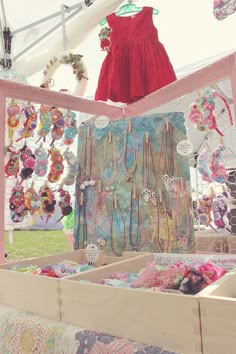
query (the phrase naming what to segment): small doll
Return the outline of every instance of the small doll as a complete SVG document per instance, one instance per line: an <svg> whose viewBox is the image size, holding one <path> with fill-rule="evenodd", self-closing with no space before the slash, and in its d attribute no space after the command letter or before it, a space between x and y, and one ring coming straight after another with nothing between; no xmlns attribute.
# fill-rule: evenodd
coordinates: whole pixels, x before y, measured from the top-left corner
<svg viewBox="0 0 236 354"><path fill-rule="evenodd" d="M50 133L51 123L52 125L51 111L51 107L45 105L41 105L40 109L39 122L38 127L38 131L37 133L39 137L38 142L42 137L43 139L44 142L46 140L46 136Z"/></svg>
<svg viewBox="0 0 236 354"><path fill-rule="evenodd" d="M39 192L41 199L41 207L43 212L47 215L46 222L47 223L52 214L55 212L56 199L54 194L48 186L46 183L39 191ZM42 219L42 216L41 217Z"/></svg>
<svg viewBox="0 0 236 354"><path fill-rule="evenodd" d="M34 171L36 176L41 177L46 175L48 166L48 156L47 152L43 147L41 143L40 146L34 150L34 154L36 159L35 166L35 171Z"/></svg>
<svg viewBox="0 0 236 354"><path fill-rule="evenodd" d="M35 156L30 148L29 149L27 145L23 145L25 146L21 149L20 150L20 159L22 160L23 164L23 168L21 169L20 176L22 179L23 180L29 179L32 175L34 171L35 163Z"/></svg>
<svg viewBox="0 0 236 354"><path fill-rule="evenodd" d="M209 165L210 165L211 154L209 150L210 149L204 149L200 154L197 159L197 169L202 176L203 181L205 181L209 183L213 182Z"/></svg>
<svg viewBox="0 0 236 354"><path fill-rule="evenodd" d="M17 142L23 139L29 138L34 136L34 130L36 129L37 125L37 113L34 107L35 106L28 105L24 107L23 111L25 118L25 120L23 124L23 128L19 131L20 138L19 138L16 140Z"/></svg>
<svg viewBox="0 0 236 354"><path fill-rule="evenodd" d="M26 216L28 211L26 206L25 205L25 197L24 193L23 186L17 181L16 185L13 187L11 196L9 200L9 204L11 213L11 217L13 222L18 223L23 221L25 216Z"/></svg>
<svg viewBox="0 0 236 354"><path fill-rule="evenodd" d="M47 177L49 182L54 183L58 182L60 178L63 173L64 169L63 161L63 157L60 152L59 150L54 147L52 147L49 151L50 159L52 163L50 167L50 171Z"/></svg>
<svg viewBox="0 0 236 354"><path fill-rule="evenodd" d="M62 138L64 131L65 125L65 121L63 115L63 114L59 109L55 108L51 110L51 117L53 126L51 129L51 134L52 140L51 145L53 145L54 141L59 140Z"/></svg>
<svg viewBox="0 0 236 354"><path fill-rule="evenodd" d="M20 151L17 151L13 148L15 147L8 147L7 152L11 153L10 154L9 159L4 168L5 173L6 177L10 177L15 176L13 177L17 178L19 172L20 166Z"/></svg>
<svg viewBox="0 0 236 354"><path fill-rule="evenodd" d="M68 111L65 117L65 127L63 143L66 145L70 145L73 143L74 139L78 132L76 117L76 114L73 112Z"/></svg>
<svg viewBox="0 0 236 354"><path fill-rule="evenodd" d="M180 291L185 294L194 295L196 294L204 288L204 279L202 275L197 269L193 268L191 268L187 276L182 280L180 285L179 288Z"/></svg>

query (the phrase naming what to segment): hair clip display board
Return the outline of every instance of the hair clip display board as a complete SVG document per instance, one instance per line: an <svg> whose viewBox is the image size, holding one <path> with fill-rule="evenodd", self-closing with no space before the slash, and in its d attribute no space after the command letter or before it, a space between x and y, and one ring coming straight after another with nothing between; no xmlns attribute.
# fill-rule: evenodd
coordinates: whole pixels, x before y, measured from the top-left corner
<svg viewBox="0 0 236 354"><path fill-rule="evenodd" d="M190 186L189 157L178 154L176 148L178 143L186 139L186 132L183 113L178 113L156 114L111 122L104 128L100 129L96 127L93 120L86 122L79 130L78 155L80 163L79 175L77 179L76 194L74 244L76 248L85 248L87 244L100 242L102 239L102 249L108 254L120 256L125 250L177 253L188 253L192 251L194 242L193 224L192 217L188 206L191 205Z"/></svg>

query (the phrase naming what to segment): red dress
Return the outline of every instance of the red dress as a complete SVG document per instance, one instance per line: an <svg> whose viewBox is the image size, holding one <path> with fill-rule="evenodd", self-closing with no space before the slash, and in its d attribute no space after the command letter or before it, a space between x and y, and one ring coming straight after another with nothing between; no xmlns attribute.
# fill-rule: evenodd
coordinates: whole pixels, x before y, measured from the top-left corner
<svg viewBox="0 0 236 354"><path fill-rule="evenodd" d="M126 17L118 17L114 12L107 17L108 24L112 31L110 35L111 45L111 49L108 53L102 65L95 97L96 100L106 101L109 99L114 102L131 103L147 95L176 80L176 76L173 68L163 44L159 41L157 30L152 21L152 13L153 9L150 7L143 7L143 10L134 16Z"/></svg>

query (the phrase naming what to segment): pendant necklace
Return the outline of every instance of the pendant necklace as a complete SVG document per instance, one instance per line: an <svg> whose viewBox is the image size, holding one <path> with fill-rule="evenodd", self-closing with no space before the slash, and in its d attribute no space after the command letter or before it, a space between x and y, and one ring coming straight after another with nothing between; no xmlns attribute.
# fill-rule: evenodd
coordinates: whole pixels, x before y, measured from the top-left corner
<svg viewBox="0 0 236 354"><path fill-rule="evenodd" d="M125 180L128 182L134 182L134 175L136 171L137 167L137 152L138 148L136 132L134 127L130 120L129 120L126 130L124 142L124 153L123 157L124 165L126 172ZM130 141L132 138L132 148L128 148L129 142L129 135L130 137Z"/></svg>
<svg viewBox="0 0 236 354"><path fill-rule="evenodd" d="M158 162L158 169L165 175L166 173L169 177L174 175L174 166L175 168L174 159L174 153L173 132L173 128L172 124L167 121L163 128L161 144L160 148L160 152Z"/></svg>
<svg viewBox="0 0 236 354"><path fill-rule="evenodd" d="M116 256L122 256L122 255L126 248L126 237L125 222L120 206L117 195L115 193L113 196L112 206L111 221L110 235L111 241L111 248L113 252ZM116 236L118 235L114 236L115 229L115 225L118 226L118 232L121 236L122 237Z"/></svg>
<svg viewBox="0 0 236 354"><path fill-rule="evenodd" d="M81 170L80 179L80 190L85 190L86 187L93 186L97 183L96 182L92 177L93 157L93 140L91 132L89 127L87 127L85 139L85 141L83 153Z"/></svg>
<svg viewBox="0 0 236 354"><path fill-rule="evenodd" d="M177 185L177 196L176 200L175 217L175 233L178 241L177 242L178 246L186 249L189 235L192 226L191 223L190 210L189 195L187 189L186 181L184 181L182 177Z"/></svg>
<svg viewBox="0 0 236 354"><path fill-rule="evenodd" d="M129 235L130 246L131 246L133 251L139 251L139 250L142 246L142 235L141 231L140 214L139 194L136 189L135 185L134 185L131 191L130 211ZM137 211L137 216L136 221L137 227L136 232L133 231L134 215L134 211ZM135 240L132 239L135 238Z"/></svg>
<svg viewBox="0 0 236 354"><path fill-rule="evenodd" d="M101 167L101 175L103 182L107 185L105 189L107 190L105 191L113 191L115 187L115 183L117 182L118 178L118 153L114 134L110 131L109 131L106 136L104 141L103 152Z"/></svg>
<svg viewBox="0 0 236 354"><path fill-rule="evenodd" d="M149 133L147 131L144 135L143 142L143 154L142 173L143 187L144 187L141 192L144 200L146 202L151 202L151 204L156 205L157 201L157 196L156 192L157 184L157 177L155 169L153 153L152 144L151 138ZM151 180L152 177L152 182Z"/></svg>
<svg viewBox="0 0 236 354"><path fill-rule="evenodd" d="M156 216L156 225L154 233L153 242L154 248L156 252L167 252L170 248L170 244L171 240L170 233L169 216L168 215L166 199L162 191L160 189L159 192L159 196L157 197ZM165 229L167 238L167 246L163 248L162 244L160 234L161 225L163 226L163 224L165 225ZM163 204L163 220L161 224L161 218L161 216L160 218L161 212L161 204Z"/></svg>
<svg viewBox="0 0 236 354"><path fill-rule="evenodd" d="M82 241L82 248L85 248L87 245L87 227L86 208L86 202L84 192L85 191L81 191L79 198L78 217L78 227L79 245Z"/></svg>

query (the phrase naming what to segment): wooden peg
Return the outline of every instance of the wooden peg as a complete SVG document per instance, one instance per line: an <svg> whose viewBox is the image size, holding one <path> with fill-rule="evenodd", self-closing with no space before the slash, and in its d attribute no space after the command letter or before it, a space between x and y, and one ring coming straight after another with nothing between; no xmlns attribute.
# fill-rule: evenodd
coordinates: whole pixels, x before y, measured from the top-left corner
<svg viewBox="0 0 236 354"><path fill-rule="evenodd" d="M136 199L137 197L137 192L135 184L133 187L133 194L132 192L133 199Z"/></svg>
<svg viewBox="0 0 236 354"><path fill-rule="evenodd" d="M170 121L166 120L166 125L167 133L169 130L169 122Z"/></svg>
<svg viewBox="0 0 236 354"><path fill-rule="evenodd" d="M110 130L108 133L108 142L111 143L112 141L112 133Z"/></svg>
<svg viewBox="0 0 236 354"><path fill-rule="evenodd" d="M100 179L98 182L98 193L101 193L102 191L102 183Z"/></svg>
<svg viewBox="0 0 236 354"><path fill-rule="evenodd" d="M117 202L117 197L115 194L113 198L114 207L116 210L118 205Z"/></svg>
<svg viewBox="0 0 236 354"><path fill-rule="evenodd" d="M145 135L145 140L148 145L149 139L149 132L146 132Z"/></svg>
<svg viewBox="0 0 236 354"><path fill-rule="evenodd" d="M87 127L87 138L91 137L90 136L90 127Z"/></svg>
<svg viewBox="0 0 236 354"><path fill-rule="evenodd" d="M85 193L81 192L80 197L80 206L83 206L84 204L84 194Z"/></svg>
<svg viewBox="0 0 236 354"><path fill-rule="evenodd" d="M162 192L160 188L159 190L159 195L160 203L162 203Z"/></svg>
<svg viewBox="0 0 236 354"><path fill-rule="evenodd" d="M128 132L131 133L132 129L132 124L130 120L128 123Z"/></svg>

